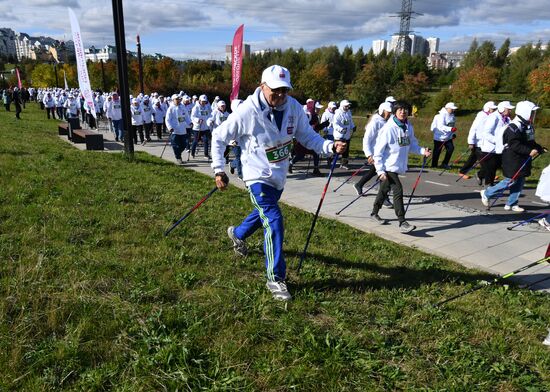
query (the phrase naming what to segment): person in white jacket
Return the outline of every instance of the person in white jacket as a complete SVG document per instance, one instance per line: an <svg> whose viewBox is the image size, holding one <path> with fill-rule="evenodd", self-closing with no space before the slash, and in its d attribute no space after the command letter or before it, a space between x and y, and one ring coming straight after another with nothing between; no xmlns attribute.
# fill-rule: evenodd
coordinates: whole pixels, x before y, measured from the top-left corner
<svg viewBox="0 0 550 392"><path fill-rule="evenodd" d="M133 136L134 144L138 144L138 134L139 136L139 140L142 145L145 144L145 141L143 133L143 123L144 125L143 116L143 111L138 98L132 98L132 103L130 107L131 119L132 132Z"/></svg>
<svg viewBox="0 0 550 392"><path fill-rule="evenodd" d="M229 179L224 170L225 163L224 152L227 144L234 139L242 149L243 179L249 190L254 209L238 227L228 227L228 234L234 245L235 252L244 257L247 253L246 239L262 226L264 229L264 246L267 275L267 287L275 299L290 300L291 296L285 283L286 273L286 265L283 250L284 231L283 226L283 217L278 202L284 188L288 171L290 150L293 136L304 146L319 153L343 152L346 146L345 142L334 142L324 139L312 129L300 103L287 95L291 87L289 70L278 65L272 65L263 71L260 86L213 132L212 149L212 168L216 174L215 179L217 187L222 190L226 189Z"/></svg>
<svg viewBox="0 0 550 392"><path fill-rule="evenodd" d="M369 165L369 169L364 173L360 179L354 186L355 190L359 196L363 193L363 186L372 178L376 175L376 170L374 164L374 149L380 130L386 123L390 117L392 112L392 104L389 102L384 102L379 105L378 111L373 115L370 121L366 124L363 140L363 150L367 159L367 164ZM385 199L385 205L389 207L388 201Z"/></svg>
<svg viewBox="0 0 550 392"><path fill-rule="evenodd" d="M106 112L107 117L112 123L113 130L115 134L115 141L123 141L122 116L122 112L121 101L119 96L117 92L113 92L111 101L108 101Z"/></svg>
<svg viewBox="0 0 550 392"><path fill-rule="evenodd" d="M349 169L348 165L349 149L349 142L355 129L355 125L352 118L352 114L350 109L351 103L347 100L342 100L340 103L339 109L336 110L333 121L333 132L334 140L346 143L347 149L342 155L342 161L340 168L347 170Z"/></svg>
<svg viewBox="0 0 550 392"><path fill-rule="evenodd" d="M467 160L459 171L459 176L463 177L469 180L470 176L466 174L482 156L481 148L478 145L480 141L481 135L485 122L489 115L497 109L497 105L493 101L489 101L484 104L482 111L478 112L470 128L467 139L468 147L470 150L470 154ZM478 184L481 185L484 177L483 171L479 170L477 174Z"/></svg>
<svg viewBox="0 0 550 392"><path fill-rule="evenodd" d="M450 169L449 163L454 149L453 139L456 138L456 121L454 113L458 107L452 102L448 102L434 117L431 126L431 130L433 133L434 145L432 161L432 168L438 167L439 156L444 146L446 151L445 156L441 164L441 168Z"/></svg>
<svg viewBox="0 0 550 392"><path fill-rule="evenodd" d="M51 114L51 118L55 120L56 117L55 112L55 100L52 95L51 91L47 91L42 101L46 110L48 120L49 119Z"/></svg>
<svg viewBox="0 0 550 392"><path fill-rule="evenodd" d="M320 124L329 122L327 126L323 128L322 132L324 137L329 140L334 140L333 131L333 121L335 113L337 106L334 101L330 101L327 106L327 108L322 114Z"/></svg>
<svg viewBox="0 0 550 392"><path fill-rule="evenodd" d="M148 95L144 95L141 105L143 112L143 125L145 136L145 140L150 143L151 140L151 136L153 124L153 110L150 98Z"/></svg>
<svg viewBox="0 0 550 392"><path fill-rule="evenodd" d="M501 165L502 147L502 133L507 126L511 121L510 117L515 106L508 101L502 101L497 106L497 110L489 115L485 120L481 134L480 143L480 148L482 155L481 167L484 175L485 186L494 186L496 172Z"/></svg>
<svg viewBox="0 0 550 392"><path fill-rule="evenodd" d="M406 101L395 101L392 111L393 115L380 130L375 145L373 155L375 168L381 183L371 214L371 219L380 224L387 224L386 220L381 218L378 214L391 188L393 195L393 202L395 213L398 218L401 233L408 233L416 228L405 220L405 212L403 200L403 189L399 176L407 171L408 156L410 152L428 157L432 154L429 149L420 147L415 137L413 126L407 120L411 107Z"/></svg>
<svg viewBox="0 0 550 392"><path fill-rule="evenodd" d="M208 160L210 157L208 152L209 148L209 142L211 135L210 129L207 122L211 114L210 107L208 103L208 98L204 94L199 97L198 103L196 103L191 112L191 119L193 126L194 140L191 149L191 156L195 158L196 149L199 139L203 138L204 148L204 155Z"/></svg>
<svg viewBox="0 0 550 392"><path fill-rule="evenodd" d="M166 106L164 103L163 96L160 96L155 102L152 107L152 114L153 116L155 129L158 140L162 140L163 127L165 123L165 119L167 110Z"/></svg>
<svg viewBox="0 0 550 392"><path fill-rule="evenodd" d="M170 133L170 141L178 164L184 164L181 155L187 146L187 127L191 121L187 111L182 103L182 97L176 94L172 95L171 104L166 114L166 125Z"/></svg>

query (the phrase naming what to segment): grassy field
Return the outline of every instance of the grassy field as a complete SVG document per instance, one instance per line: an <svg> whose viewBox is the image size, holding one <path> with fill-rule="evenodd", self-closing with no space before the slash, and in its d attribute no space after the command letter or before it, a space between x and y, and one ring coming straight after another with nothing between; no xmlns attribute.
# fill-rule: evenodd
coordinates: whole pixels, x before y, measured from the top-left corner
<svg viewBox="0 0 550 392"><path fill-rule="evenodd" d="M400 246L333 221L319 219L302 275L294 272L313 215L284 205L289 285L295 299L286 305L272 300L265 287L261 232L251 238L252 253L244 260L235 257L225 233L227 225L238 223L251 208L246 192L235 188L216 194L166 239L161 233L214 185L212 179L144 154L138 154L131 163L119 154L79 151L57 138L56 121L48 120L32 104L17 123L13 113L0 112L0 343L0 391L84 390L89 391L196 391L200 390L285 391L550 391L550 350L541 343L550 325L548 296L508 286L491 286L438 309L429 305L468 288L487 275L434 256Z"/></svg>

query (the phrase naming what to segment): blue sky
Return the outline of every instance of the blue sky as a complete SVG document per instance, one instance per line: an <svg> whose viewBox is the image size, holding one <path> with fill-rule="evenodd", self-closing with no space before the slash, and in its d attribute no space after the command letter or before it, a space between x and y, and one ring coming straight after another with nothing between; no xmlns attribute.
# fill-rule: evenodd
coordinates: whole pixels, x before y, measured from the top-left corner
<svg viewBox="0 0 550 392"><path fill-rule="evenodd" d="M344 2L333 0L319 0L315 2L300 0L277 2L261 0L204 0L185 2L169 0L123 1L128 50L135 50L135 35L140 34L144 53L161 53L178 59L191 58L223 59L225 45L230 44L235 30L241 23L245 24L245 43L250 44L253 51L271 48L301 47L308 49L329 45L336 45L341 48L350 43L355 50L361 46L368 52L374 39L387 39L399 29L399 18L390 16L401 9L401 0L348 0ZM412 2L414 11L421 13L411 23L411 29L425 37L434 36L441 38L440 51L467 50L474 36L480 41L488 39L498 46L509 36L513 46L541 40L545 43L550 40L550 6L547 0L525 0L520 3L506 3L496 0L475 1L471 0L456 0L452 2L428 0ZM0 0L0 27L7 27L34 35L47 35L60 39L70 39L71 35L67 14L67 6L73 8L79 20L85 46L94 45L114 44L112 5L111 0L18 0L15 8L13 0Z"/></svg>

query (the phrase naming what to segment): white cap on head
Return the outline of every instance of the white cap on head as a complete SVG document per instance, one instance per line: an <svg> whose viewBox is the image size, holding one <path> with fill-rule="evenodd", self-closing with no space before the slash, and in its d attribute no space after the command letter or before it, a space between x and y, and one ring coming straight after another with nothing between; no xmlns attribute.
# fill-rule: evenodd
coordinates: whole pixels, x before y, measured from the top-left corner
<svg viewBox="0 0 550 392"><path fill-rule="evenodd" d="M392 103L396 102L396 99L392 96L388 96L387 98L386 96L385 102L387 102L391 104Z"/></svg>
<svg viewBox="0 0 550 392"><path fill-rule="evenodd" d="M144 95L143 98L143 100L148 100L149 98L149 96L148 95Z"/></svg>
<svg viewBox="0 0 550 392"><path fill-rule="evenodd" d="M347 100L343 100L340 102L340 106L338 107L342 108L346 106L350 107L349 106L351 105L349 101Z"/></svg>
<svg viewBox="0 0 550 392"><path fill-rule="evenodd" d="M452 102L448 102L445 106L444 108L446 109L450 109L455 110L459 108Z"/></svg>
<svg viewBox="0 0 550 392"><path fill-rule="evenodd" d="M231 108L232 112L235 112L240 104L243 102L241 99L233 99L231 102Z"/></svg>
<svg viewBox="0 0 550 392"><path fill-rule="evenodd" d="M139 102L137 98L132 98L132 103L138 103Z"/></svg>
<svg viewBox="0 0 550 392"><path fill-rule="evenodd" d="M337 106L335 102L334 101L330 101L328 104L328 108L337 108Z"/></svg>
<svg viewBox="0 0 550 392"><path fill-rule="evenodd" d="M484 104L483 109L484 112L487 112L492 109L494 110L497 109L497 105L493 102L495 101L489 101Z"/></svg>
<svg viewBox="0 0 550 392"><path fill-rule="evenodd" d="M183 96L183 100L188 101L186 100L191 100L191 97L186 94Z"/></svg>
<svg viewBox="0 0 550 392"><path fill-rule="evenodd" d="M306 105L307 104L311 102L314 102L314 100L310 98L309 97L306 101Z"/></svg>
<svg viewBox="0 0 550 392"><path fill-rule="evenodd" d="M513 109L516 107L509 102L511 101L502 101L497 105L498 111L500 113L501 113L506 109Z"/></svg>
<svg viewBox="0 0 550 392"><path fill-rule="evenodd" d="M384 110L385 111L389 113L393 112L392 111L392 107L390 102L389 101L385 101L379 105L378 112L379 115L383 115Z"/></svg>
<svg viewBox="0 0 550 392"><path fill-rule="evenodd" d="M521 117L525 120L529 120L531 116L531 113L536 110L540 108L533 103L534 102L526 101L519 101L516 106L515 113L516 115Z"/></svg>
<svg viewBox="0 0 550 392"><path fill-rule="evenodd" d="M272 65L264 70L262 74L261 83L265 83L270 89L276 89L281 87L285 87L291 89L292 87L290 80L290 73L288 69L284 67L277 65Z"/></svg>
<svg viewBox="0 0 550 392"><path fill-rule="evenodd" d="M206 95L205 94L201 94L203 95L200 95L199 100L200 101L204 102L208 102L208 99Z"/></svg>
<svg viewBox="0 0 550 392"><path fill-rule="evenodd" d="M322 105L318 102L315 103L315 108L319 109L324 107L322 106L324 105Z"/></svg>
<svg viewBox="0 0 550 392"><path fill-rule="evenodd" d="M177 94L173 94L171 97L172 100L175 100L180 98L181 97Z"/></svg>
<svg viewBox="0 0 550 392"><path fill-rule="evenodd" d="M224 106L226 106L226 104L223 100L219 100L217 103L218 108L219 107Z"/></svg>

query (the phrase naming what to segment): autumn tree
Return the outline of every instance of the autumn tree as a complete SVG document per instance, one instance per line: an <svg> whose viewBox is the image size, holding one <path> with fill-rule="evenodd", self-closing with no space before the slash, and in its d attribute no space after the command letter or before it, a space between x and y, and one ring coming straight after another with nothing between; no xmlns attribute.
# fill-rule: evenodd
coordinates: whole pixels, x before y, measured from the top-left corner
<svg viewBox="0 0 550 392"><path fill-rule="evenodd" d="M427 97L425 93L428 86L428 77L423 71L415 75L406 74L401 82L400 81L392 91L393 95L398 99L403 99L412 104L420 107L424 105Z"/></svg>
<svg viewBox="0 0 550 392"><path fill-rule="evenodd" d="M485 66L478 64L469 69L462 69L459 73L458 77L452 86L452 97L463 109L475 109L480 107L483 103L486 94L494 91L498 80L499 70L493 67Z"/></svg>
<svg viewBox="0 0 550 392"><path fill-rule="evenodd" d="M546 106L550 106L550 61L542 64L540 66L529 73L528 80L529 90L537 104Z"/></svg>
<svg viewBox="0 0 550 392"><path fill-rule="evenodd" d="M295 85L302 92L304 96L310 97L316 100L323 100L328 101L332 91L331 86L330 75L327 64L315 64L301 73Z"/></svg>

